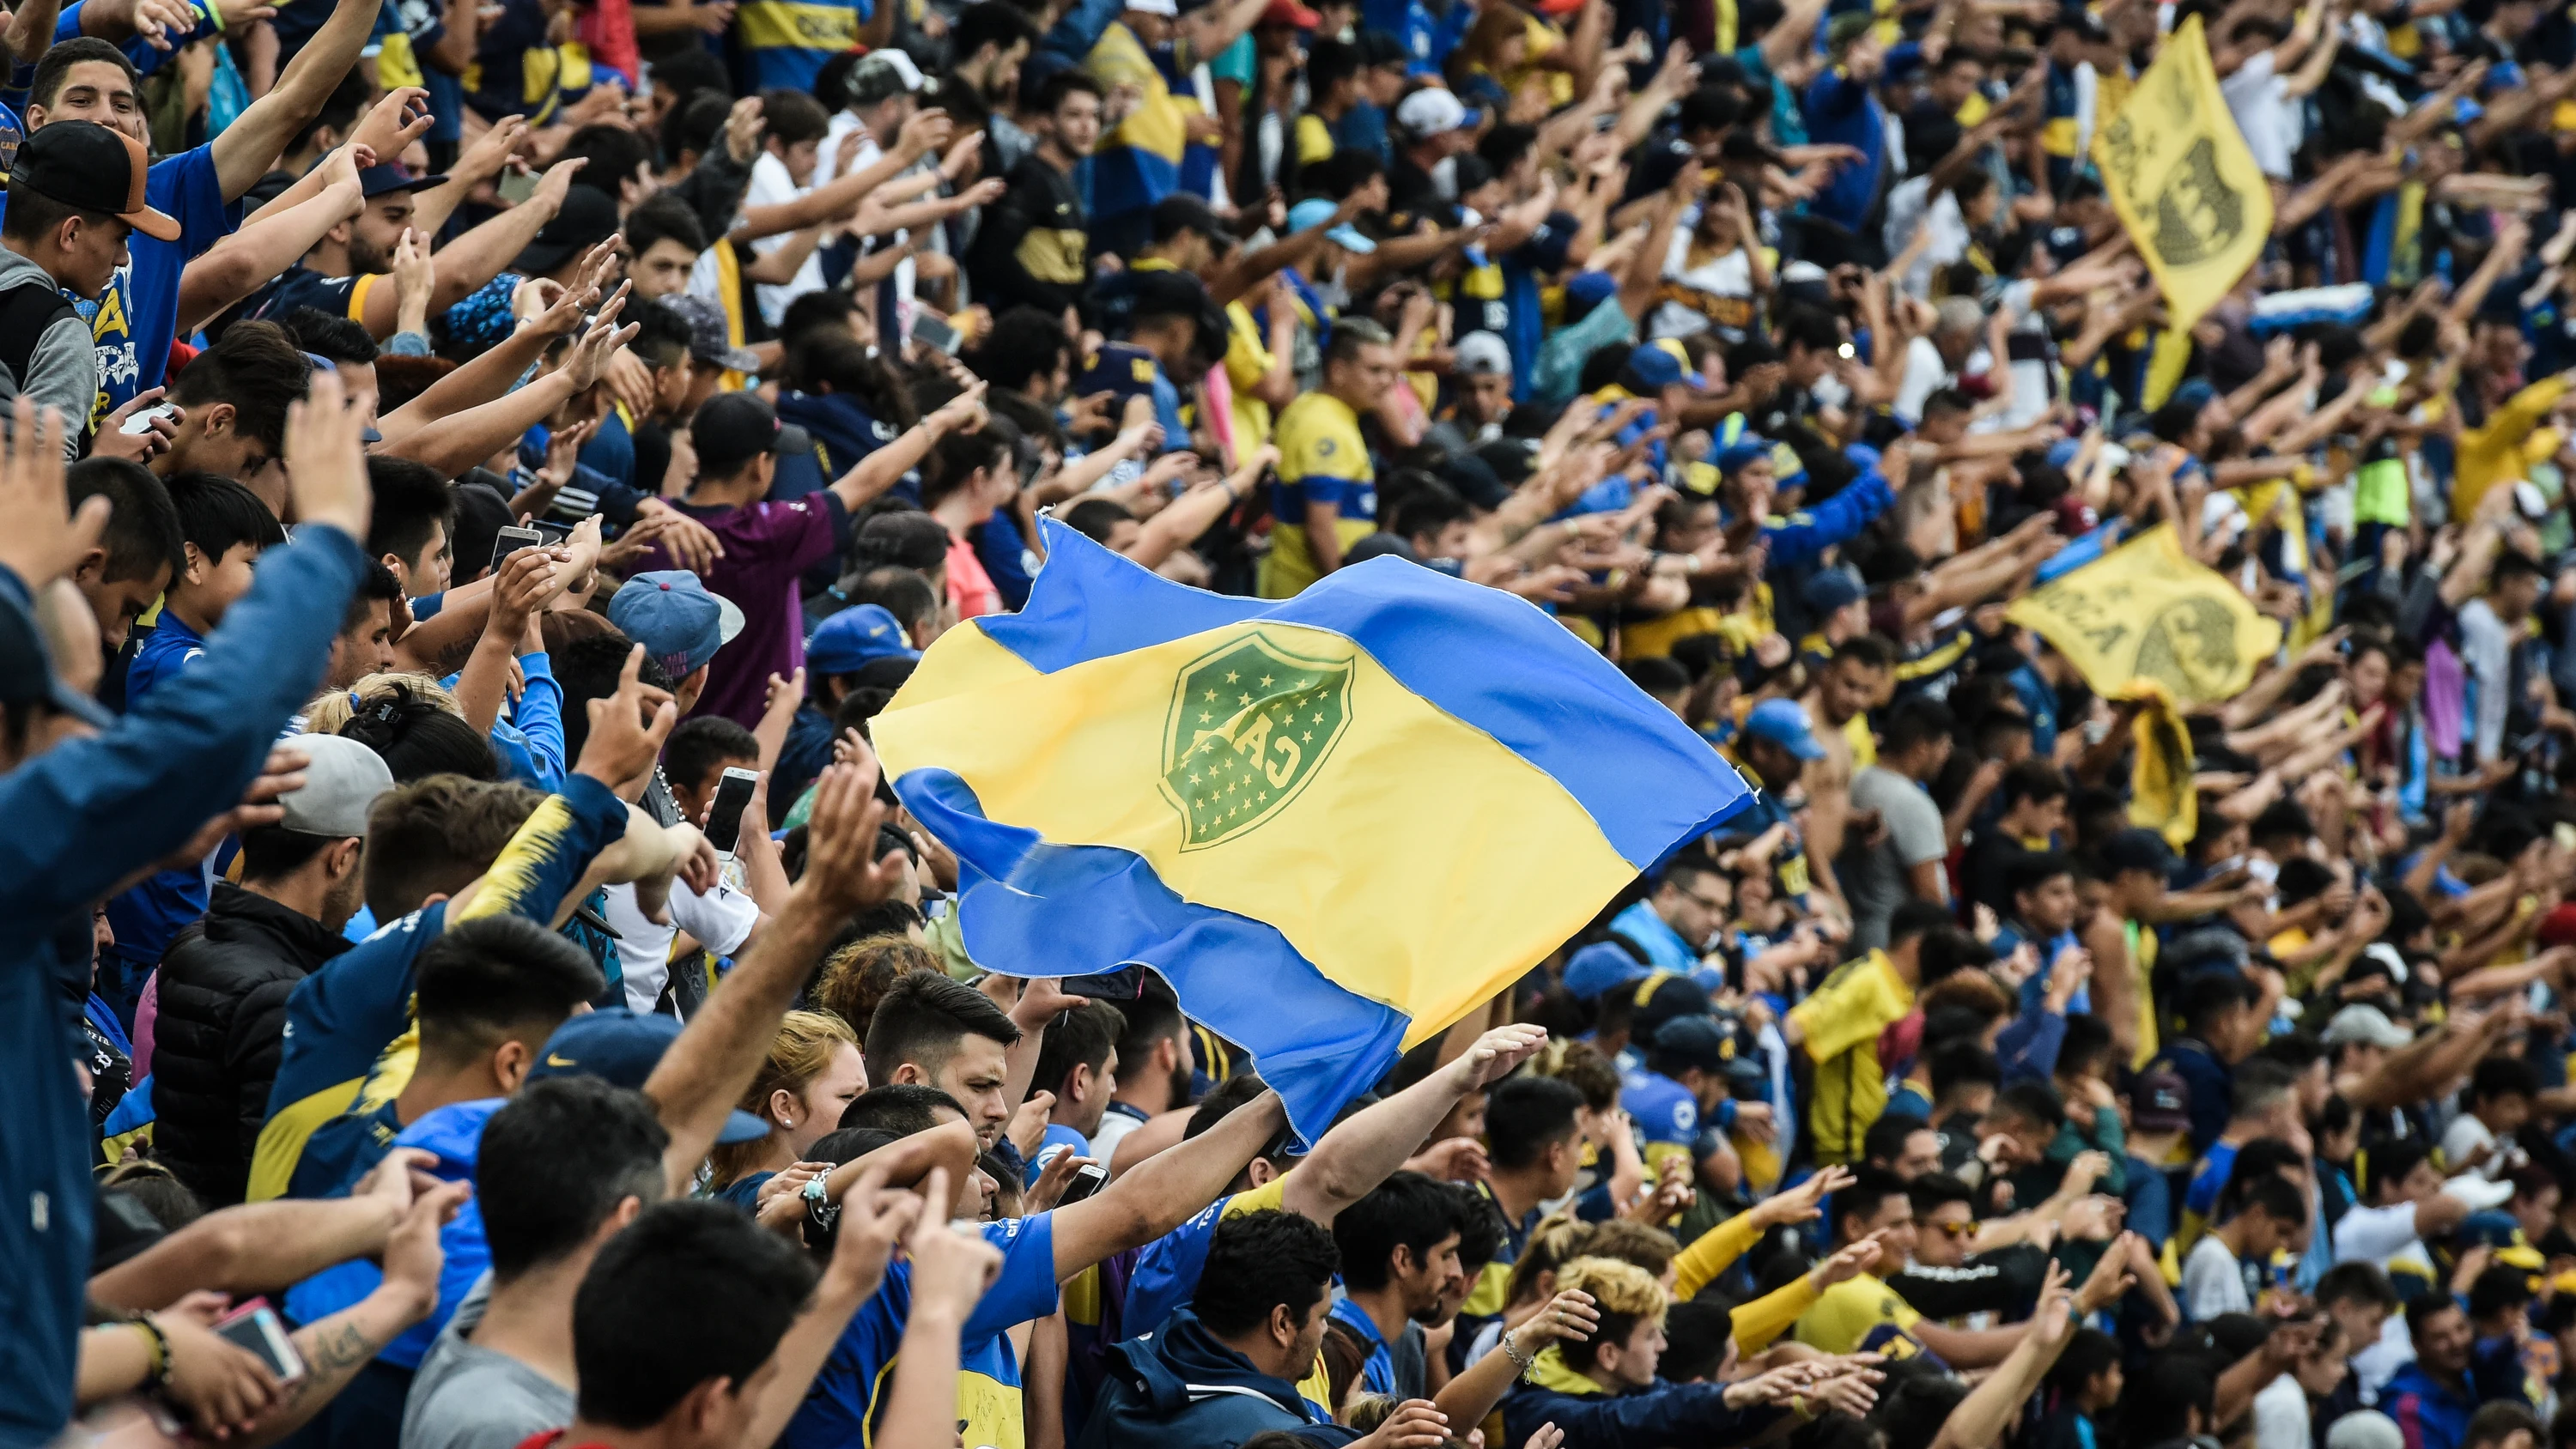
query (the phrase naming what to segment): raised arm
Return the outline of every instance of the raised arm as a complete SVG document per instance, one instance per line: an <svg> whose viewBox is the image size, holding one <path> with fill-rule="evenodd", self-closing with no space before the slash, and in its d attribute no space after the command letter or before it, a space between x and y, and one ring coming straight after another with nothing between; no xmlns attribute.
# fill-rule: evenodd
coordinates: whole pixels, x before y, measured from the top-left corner
<svg viewBox="0 0 2576 1449"><path fill-rule="evenodd" d="M303 203L244 227L184 266L180 289L178 327L184 336L226 308L295 265L332 227L361 213L363 202L358 182L353 177L329 183Z"/></svg>
<svg viewBox="0 0 2576 1449"><path fill-rule="evenodd" d="M890 443L870 454L828 486L846 507L854 511L892 486L924 458L939 439L952 432L979 429L986 414L983 400L988 384L980 380Z"/></svg>
<svg viewBox="0 0 2576 1449"><path fill-rule="evenodd" d="M531 198L479 225L433 253L436 281L429 307L433 313L442 312L491 281L534 240L538 232L557 215L576 172L587 163L587 158L576 157L551 166ZM391 338L398 324L399 301L395 285L371 287L364 302L362 320L374 337Z"/></svg>
<svg viewBox="0 0 2576 1449"><path fill-rule="evenodd" d="M1283 1185L1283 1206L1325 1225L1398 1170L1464 1095L1502 1078L1545 1045L1545 1029L1520 1023L1486 1033L1464 1055L1410 1087L1367 1108L1327 1132Z"/></svg>
<svg viewBox="0 0 2576 1449"><path fill-rule="evenodd" d="M1176 1229L1215 1200L1286 1123L1284 1106L1275 1092L1268 1092L1230 1113L1209 1130L1159 1153L1117 1177L1104 1191L1052 1213L1052 1238L1056 1278L1061 1282L1119 1252L1148 1243ZM1311 1160L1283 1181L1283 1189L1311 1164Z"/></svg>
<svg viewBox="0 0 2576 1449"><path fill-rule="evenodd" d="M290 140L319 113L333 91L347 78L375 24L381 6L368 0L339 0L333 12L271 88L214 137L210 147L225 200L237 201L275 165Z"/></svg>

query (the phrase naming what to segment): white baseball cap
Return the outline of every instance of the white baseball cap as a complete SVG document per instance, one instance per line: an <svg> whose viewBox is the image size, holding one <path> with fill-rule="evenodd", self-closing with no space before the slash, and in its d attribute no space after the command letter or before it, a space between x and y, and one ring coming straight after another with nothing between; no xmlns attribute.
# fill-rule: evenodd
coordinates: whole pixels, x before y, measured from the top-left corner
<svg viewBox="0 0 2576 1449"><path fill-rule="evenodd" d="M1436 136L1476 124L1480 115L1477 110L1467 107L1450 91L1435 87L1426 87L1405 98L1397 107L1396 120L1409 134L1419 138Z"/></svg>
<svg viewBox="0 0 2576 1449"><path fill-rule="evenodd" d="M1464 376L1487 375L1510 375L1513 370L1509 350L1504 340L1494 333L1482 330L1469 333L1457 340L1454 356L1454 368L1457 374Z"/></svg>

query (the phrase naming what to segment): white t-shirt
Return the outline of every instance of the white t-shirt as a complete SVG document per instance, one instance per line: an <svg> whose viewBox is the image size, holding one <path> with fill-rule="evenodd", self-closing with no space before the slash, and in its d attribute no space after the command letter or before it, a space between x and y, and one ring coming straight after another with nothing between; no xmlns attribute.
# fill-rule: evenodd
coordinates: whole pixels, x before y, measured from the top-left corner
<svg viewBox="0 0 2576 1449"><path fill-rule="evenodd" d="M2215 1233L2203 1234L2186 1257L2182 1271L2182 1285L2185 1311L2193 1321L2205 1323L2227 1313L2251 1313L2253 1305L2238 1258Z"/></svg>
<svg viewBox="0 0 2576 1449"><path fill-rule="evenodd" d="M839 178L836 163L841 143L851 132L863 130L862 123L845 110L834 113L823 141L814 185L821 186ZM902 319L877 319L881 332L893 333L899 326L908 337L908 312L914 296L915 264L909 257L898 263L893 279L899 312L907 314ZM853 155L850 171L862 171L877 163L885 154L874 138L863 138ZM919 239L935 250L944 250L942 234L935 228ZM900 230L892 237L871 244L888 247L910 235ZM914 200L937 195L936 189Z"/></svg>
<svg viewBox="0 0 2576 1449"><path fill-rule="evenodd" d="M1956 262L1965 255L1972 239L1953 190L1945 189L1936 196L1931 194L1929 173L1901 182L1889 192L1883 238L1889 256L1900 255L1919 225L1931 235L1914 264L1900 280L1906 293L1927 298L1936 269Z"/></svg>
<svg viewBox="0 0 2576 1449"><path fill-rule="evenodd" d="M671 951L678 932L683 930L717 956L733 955L743 947L759 921L760 909L747 893L725 884L702 896L683 882L675 882L667 901L671 924L658 925L645 918L631 883L607 887L604 917L616 933L625 993L630 1011L650 1015L669 980Z"/></svg>
<svg viewBox="0 0 2576 1449"><path fill-rule="evenodd" d="M2302 138L2300 120L2287 94L2287 82L2277 74L2276 52L2267 50L2241 65L2233 74L2220 80L2220 89L2255 161L2267 177L2287 179L2291 172L2291 158Z"/></svg>
<svg viewBox="0 0 2576 1449"><path fill-rule="evenodd" d="M1751 259L1744 247L1690 264L1696 238L1679 229L1673 237L1663 273L1666 297L1683 296L1689 301L1665 300L1648 317L1649 340L1691 336L1715 328L1729 343L1744 339L1754 317Z"/></svg>
<svg viewBox="0 0 2576 1449"><path fill-rule="evenodd" d="M1896 415L1910 424L1920 421L1923 408L1931 393L1949 383L1952 376L1951 369L1928 336L1917 335L1909 341L1898 393L1893 404Z"/></svg>
<svg viewBox="0 0 2576 1449"><path fill-rule="evenodd" d="M1110 1163L1117 1145L1131 1132L1143 1124L1143 1120L1129 1115L1123 1110L1109 1110L1104 1113L1100 1122L1090 1138L1090 1155L1105 1167Z"/></svg>
<svg viewBox="0 0 2576 1449"><path fill-rule="evenodd" d="M2285 1373L2258 1392L2254 1400L2256 1449L2313 1449L2310 1425L2310 1411L2306 1393L2295 1376Z"/></svg>
<svg viewBox="0 0 2576 1449"><path fill-rule="evenodd" d="M785 308L794 297L826 287L818 256L809 254L788 285L756 284L756 303L765 321L774 328L783 320ZM752 206L784 205L804 195L809 188L796 186L781 159L765 150L755 161L745 204ZM751 242L753 252L764 255L786 245L792 234L785 232Z"/></svg>
<svg viewBox="0 0 2576 1449"><path fill-rule="evenodd" d="M2440 1145L2443 1161L2457 1171L2474 1157L2490 1148L2498 1149L2467 1171L2481 1179L2495 1181L2509 1176L2525 1159L2510 1134L2500 1139L2473 1113L2461 1112L2444 1132Z"/></svg>

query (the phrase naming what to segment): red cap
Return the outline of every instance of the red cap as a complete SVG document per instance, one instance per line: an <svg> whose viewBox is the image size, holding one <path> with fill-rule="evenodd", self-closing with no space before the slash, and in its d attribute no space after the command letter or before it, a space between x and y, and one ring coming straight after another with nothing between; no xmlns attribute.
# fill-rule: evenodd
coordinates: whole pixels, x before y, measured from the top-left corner
<svg viewBox="0 0 2576 1449"><path fill-rule="evenodd" d="M1296 0L1272 0L1261 16L1260 24L1272 26L1284 25L1310 30L1321 26L1321 16L1314 10Z"/></svg>
<svg viewBox="0 0 2576 1449"><path fill-rule="evenodd" d="M2559 905L2543 917L2536 933L2536 939L2544 949L2564 944L2576 943L2576 903Z"/></svg>

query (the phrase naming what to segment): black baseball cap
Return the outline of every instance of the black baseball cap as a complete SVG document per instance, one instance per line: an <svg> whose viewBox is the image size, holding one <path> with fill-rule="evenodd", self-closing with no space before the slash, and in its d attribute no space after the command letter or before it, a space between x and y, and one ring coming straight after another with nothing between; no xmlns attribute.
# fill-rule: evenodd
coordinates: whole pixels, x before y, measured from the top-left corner
<svg viewBox="0 0 2576 1449"><path fill-rule="evenodd" d="M1167 241L1186 231L1194 231L1220 246L1230 239L1230 234L1211 206L1205 200L1186 192L1175 192L1155 204L1151 214L1152 233L1157 241Z"/></svg>
<svg viewBox="0 0 2576 1449"><path fill-rule="evenodd" d="M173 243L182 235L178 221L148 205L146 193L149 158L139 141L92 121L60 121L34 131L20 147L10 174L9 189L30 192L73 208L115 216L143 235Z"/></svg>
<svg viewBox="0 0 2576 1449"><path fill-rule="evenodd" d="M691 425L691 440L698 457L702 476L721 478L731 474L762 453L801 453L811 449L811 438L801 426L782 424L771 406L753 391L719 393L700 406Z"/></svg>
<svg viewBox="0 0 2576 1449"><path fill-rule="evenodd" d="M394 191L434 188L450 179L444 174L416 175L400 162L388 162L360 170L358 174L363 198L369 200Z"/></svg>
<svg viewBox="0 0 2576 1449"><path fill-rule="evenodd" d="M617 233L619 224L615 201L608 194L591 187L576 186L569 189L559 210L512 264L511 270L532 277L551 272Z"/></svg>
<svg viewBox="0 0 2576 1449"><path fill-rule="evenodd" d="M54 673L40 627L30 609L5 592L0 592L0 702L15 704L42 704L103 730L113 727L115 718L98 703L68 686Z"/></svg>

